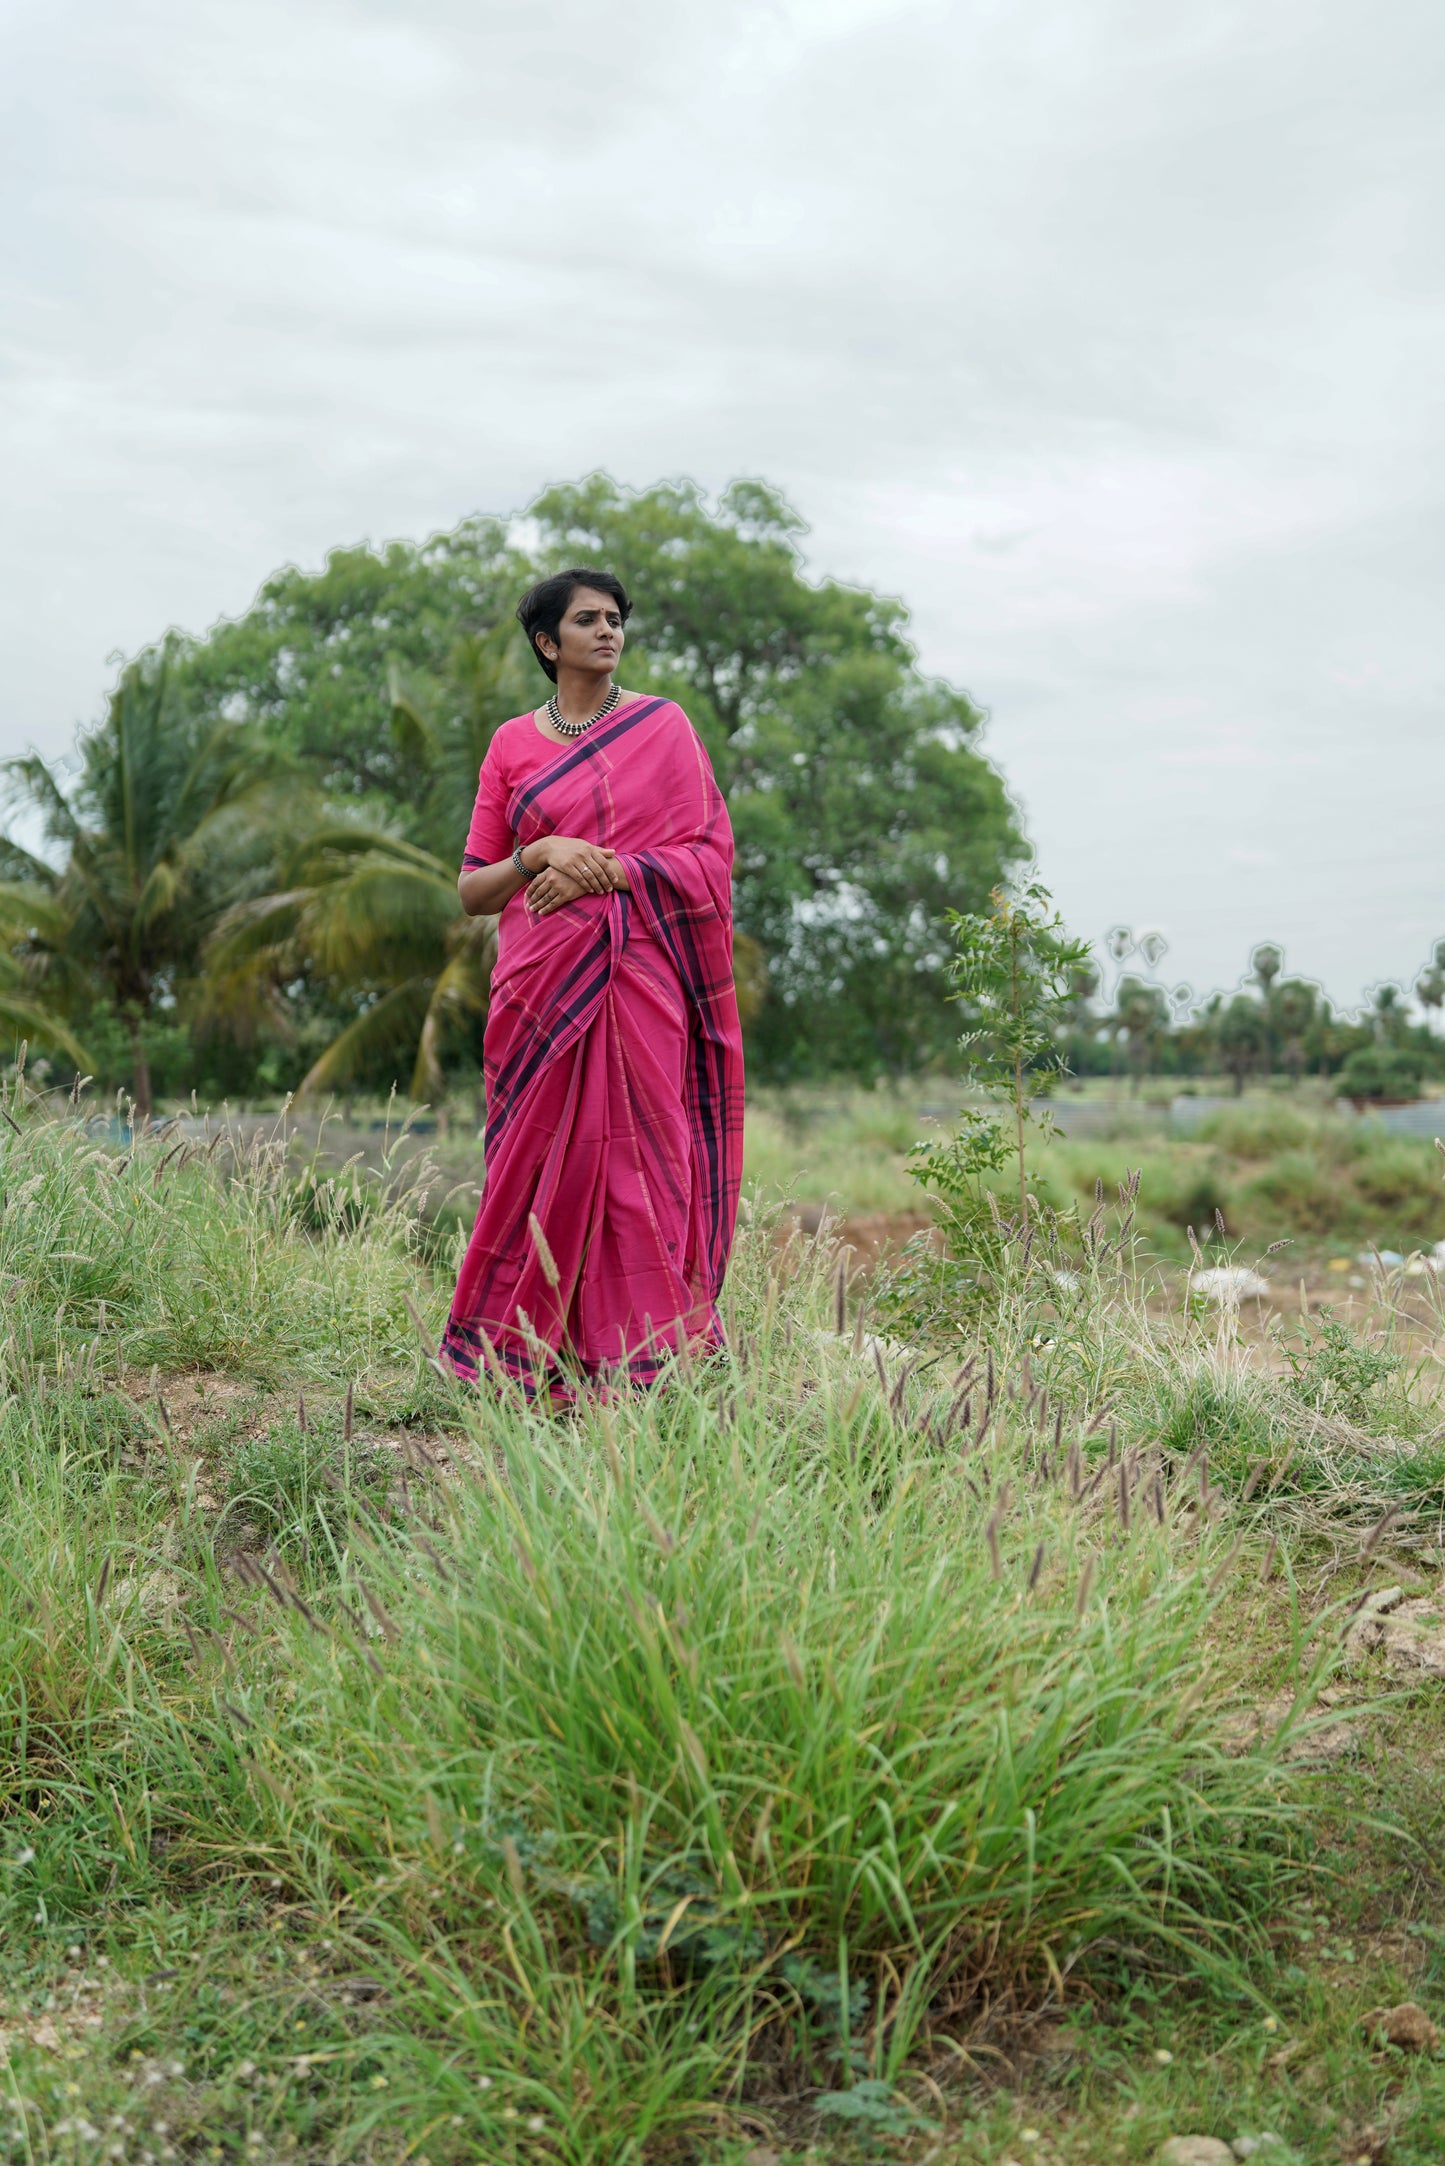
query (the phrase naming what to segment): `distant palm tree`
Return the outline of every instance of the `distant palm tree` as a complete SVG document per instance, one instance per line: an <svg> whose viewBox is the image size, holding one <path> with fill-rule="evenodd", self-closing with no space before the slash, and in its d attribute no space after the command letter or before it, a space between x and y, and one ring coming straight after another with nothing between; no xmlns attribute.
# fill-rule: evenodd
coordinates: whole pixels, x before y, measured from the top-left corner
<svg viewBox="0 0 1445 2166"><path fill-rule="evenodd" d="M1283 1041L1285 1065L1293 1081L1298 1082L1304 1066L1306 1037L1316 1021L1319 1003L1316 988L1307 981L1290 978L1272 988L1268 1002L1269 1019Z"/></svg>
<svg viewBox="0 0 1445 2166"><path fill-rule="evenodd" d="M485 1012L496 941L495 920L466 918L460 907L454 868L439 857L382 831L337 824L316 832L299 845L285 868L282 890L234 906L221 921L205 953L205 1011L239 1030L266 1020L285 1030L281 988L301 977L356 1006L356 1014L302 1079L301 1095L345 1084L382 1055L406 1060L412 1097L437 1102L445 1095L444 1049L449 1031Z"/></svg>
<svg viewBox="0 0 1445 2166"><path fill-rule="evenodd" d="M1262 1004L1241 991L1216 1009L1211 1019L1212 1031L1222 1065L1232 1076L1236 1096L1242 1093L1246 1077L1266 1055L1266 1025Z"/></svg>
<svg viewBox="0 0 1445 2166"><path fill-rule="evenodd" d="M1434 1018L1445 1002L1445 940L1435 944L1430 967L1418 979L1414 988L1416 996L1427 1012L1427 1027L1434 1030Z"/></svg>
<svg viewBox="0 0 1445 2166"><path fill-rule="evenodd" d="M1139 1079L1169 1025L1169 1005L1163 989L1126 975L1121 980L1117 989L1112 1021L1116 1029L1122 1030L1127 1041L1132 1090L1137 1091Z"/></svg>
<svg viewBox="0 0 1445 2166"><path fill-rule="evenodd" d="M125 668L101 724L81 739L78 778L69 790L38 753L4 763L11 798L37 819L60 860L58 868L11 841L5 853L33 897L33 932L25 958L33 986L58 1003L98 991L112 1002L130 1038L135 1111L144 1120L153 1111L151 1082L143 1034L147 1021L174 1005L226 894L224 873L246 828L239 814L252 810L276 772L276 757L243 725L190 713L174 687L170 643Z"/></svg>
<svg viewBox="0 0 1445 2166"><path fill-rule="evenodd" d="M1274 984L1283 967L1284 955L1282 948L1275 942L1267 941L1256 945L1250 956L1251 974L1261 990L1262 1005L1264 1068L1267 1076L1271 1071L1275 1050Z"/></svg>

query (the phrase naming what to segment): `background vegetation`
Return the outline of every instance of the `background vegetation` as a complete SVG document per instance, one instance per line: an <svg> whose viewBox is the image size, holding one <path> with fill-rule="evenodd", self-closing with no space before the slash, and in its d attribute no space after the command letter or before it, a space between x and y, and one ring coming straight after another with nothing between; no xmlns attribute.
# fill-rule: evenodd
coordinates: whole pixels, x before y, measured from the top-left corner
<svg viewBox="0 0 1445 2166"><path fill-rule="evenodd" d="M946 1052L944 909L980 903L1024 849L1000 779L974 747L981 717L964 694L919 674L900 604L801 574L798 518L762 484L735 484L712 509L686 484L631 495L598 478L542 496L519 527L480 518L426 544L337 550L319 575L287 570L267 582L251 611L200 639L172 638L129 665L71 780L34 758L12 764L11 784L38 846L10 845L0 936L37 1041L36 1001L53 1014L45 1051L75 1061L78 1042L105 1086L123 1081L143 1108L154 1093L257 1096L302 1084L408 1085L431 1096L477 1067L488 949L468 938L444 892L454 879L480 763L497 724L536 703L545 688L512 618L518 594L542 572L580 560L619 566L636 600L626 681L679 697L708 744L736 826L740 971L757 1074L901 1072Z"/></svg>
<svg viewBox="0 0 1445 2166"><path fill-rule="evenodd" d="M171 636L130 664L69 769L31 757L11 762L12 836L0 845L0 1023L67 1079L82 1069L136 1100L273 1101L296 1087L407 1091L433 1102L477 1079L492 930L462 920L451 888L479 766L497 724L532 705L542 687L511 616L517 595L538 573L588 557L622 567L636 598L627 680L680 698L709 745L737 830L738 971L753 1077L760 1083L890 1078L951 1068L958 1025L947 1001L954 952L946 917L986 911L990 890L1024 864L1025 848L999 778L976 748L981 716L965 694L918 672L900 604L801 574L798 518L762 484L736 484L712 507L688 484L631 494L599 478L543 495L520 524L477 518L426 543L336 550L320 573L279 572L244 616L195 639ZM1240 991L1203 1000L1158 980L1166 943L1119 928L1077 968L1043 1058L1136 1091L1149 1077L1218 1075L1236 1090L1273 1078L1330 1077L1356 1098L1408 1097L1445 1072L1445 1044L1429 1025L1445 1000L1445 942L1409 992L1386 982L1363 1017L1345 1019L1266 942L1255 949Z"/></svg>

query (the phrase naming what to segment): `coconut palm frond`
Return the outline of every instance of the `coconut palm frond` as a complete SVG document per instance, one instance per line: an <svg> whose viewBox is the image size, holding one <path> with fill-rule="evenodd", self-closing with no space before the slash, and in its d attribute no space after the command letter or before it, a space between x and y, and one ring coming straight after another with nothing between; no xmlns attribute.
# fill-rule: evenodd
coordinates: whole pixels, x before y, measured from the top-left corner
<svg viewBox="0 0 1445 2166"><path fill-rule="evenodd" d="M30 809L39 815L48 839L66 845L73 843L79 831L79 823L62 787L50 766L39 754L32 753L5 761L0 769L6 779L5 797L11 804Z"/></svg>
<svg viewBox="0 0 1445 2166"><path fill-rule="evenodd" d="M372 1002L323 1054L300 1087L305 1092L341 1084L379 1054L407 1054L417 1088L436 1099L444 1090L442 1054L448 1030L485 1012L496 937L492 921L470 921L461 911L452 868L430 853L382 830L335 822L307 835L290 855L287 889L235 905L221 919L205 950L205 1012L234 1029L253 1030L278 985L304 975L329 986L334 994L359 994Z"/></svg>
<svg viewBox="0 0 1445 2166"><path fill-rule="evenodd" d="M252 1045L267 1030L285 1043L293 1042L296 1032L278 978L275 949L265 945L249 955L234 952L222 965L210 964L201 980L196 1019L203 1028L222 1029L240 1045Z"/></svg>
<svg viewBox="0 0 1445 2166"><path fill-rule="evenodd" d="M415 695L407 688L397 663L393 660L388 667L388 697L392 738L398 751L405 760L429 771L436 764L439 748L438 735L433 721Z"/></svg>
<svg viewBox="0 0 1445 2166"><path fill-rule="evenodd" d="M31 885L48 890L55 889L59 878L56 868L10 836L0 835L0 880L6 884Z"/></svg>
<svg viewBox="0 0 1445 2166"><path fill-rule="evenodd" d="M454 888L439 893L433 882L387 860L360 859L336 878L321 882L311 891L303 915L300 940L324 976L344 981L434 973L441 963L447 929L461 911Z"/></svg>
<svg viewBox="0 0 1445 2166"><path fill-rule="evenodd" d="M380 829L337 823L311 830L293 853L289 871L292 877L314 879L350 859L370 857L391 862L427 878L441 890L455 897L455 871L431 852Z"/></svg>
<svg viewBox="0 0 1445 2166"><path fill-rule="evenodd" d="M9 945L21 941L53 941L62 937L68 921L66 911L52 890L30 881L0 881L0 945Z"/></svg>
<svg viewBox="0 0 1445 2166"><path fill-rule="evenodd" d="M293 938L311 892L308 887L297 888L247 899L230 906L219 918L205 949L206 966L224 968L241 955L249 955Z"/></svg>
<svg viewBox="0 0 1445 2166"><path fill-rule="evenodd" d="M79 1068L93 1069L95 1064L81 1042L51 1007L34 997L25 989L12 965L8 965L0 974L0 1031L16 1042L23 1039L47 1051L60 1054Z"/></svg>
<svg viewBox="0 0 1445 2166"><path fill-rule="evenodd" d="M134 916L138 928L147 929L159 917L171 911L178 900L184 878L183 870L172 861L162 860L151 867L134 906Z"/></svg>
<svg viewBox="0 0 1445 2166"><path fill-rule="evenodd" d="M426 1014L431 988L429 980L411 980L385 994L340 1033L304 1077L297 1093L298 1101L317 1092L342 1087L376 1055L405 1052L415 1043Z"/></svg>
<svg viewBox="0 0 1445 2166"><path fill-rule="evenodd" d="M449 1024L486 1014L492 969L496 953L495 920L462 920L459 928L453 928L448 963L436 979L420 1034L412 1082L412 1099L438 1101L446 1092L441 1053Z"/></svg>
<svg viewBox="0 0 1445 2166"><path fill-rule="evenodd" d="M206 938L226 902L254 877L259 855L256 808L287 762L246 725L217 719L200 708L175 665L179 645L173 640L124 667L101 722L81 738L74 786L66 786L37 754L6 764L10 802L26 807L50 839L63 847L64 866L58 872L15 845L5 845L0 870L23 886L27 877L52 895L60 916L32 915L27 964L43 964L46 983L97 996L135 1020L154 1014L194 979ZM150 1080L139 1023L132 1032L134 1095L142 1114L150 1107ZM14 922L13 900L0 925Z"/></svg>

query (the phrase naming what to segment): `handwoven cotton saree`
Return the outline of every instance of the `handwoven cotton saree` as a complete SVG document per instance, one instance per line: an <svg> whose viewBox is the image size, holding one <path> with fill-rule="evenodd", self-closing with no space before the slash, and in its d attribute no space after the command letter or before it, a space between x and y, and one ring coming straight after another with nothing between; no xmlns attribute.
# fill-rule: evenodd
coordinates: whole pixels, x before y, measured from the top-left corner
<svg viewBox="0 0 1445 2166"><path fill-rule="evenodd" d="M498 1368L535 1391L566 1400L581 1380L651 1381L678 1347L709 1348L720 1340L717 1305L733 1237L741 1168L742 1050L732 972L730 823L705 750L679 706L663 699L636 700L565 748L543 737L526 715L499 730L484 764L465 863L493 863L543 834L577 837L618 851L630 890L582 897L539 920L527 912L524 889L503 907L484 1044L487 1103L485 1184L442 1347L453 1368L468 1379Z"/></svg>

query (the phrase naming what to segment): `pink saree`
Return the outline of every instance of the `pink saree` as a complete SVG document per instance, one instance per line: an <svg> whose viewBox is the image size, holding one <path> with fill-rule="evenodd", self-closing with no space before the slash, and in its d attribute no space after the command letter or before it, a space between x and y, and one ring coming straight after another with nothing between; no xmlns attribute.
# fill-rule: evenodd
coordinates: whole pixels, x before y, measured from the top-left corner
<svg viewBox="0 0 1445 2166"><path fill-rule="evenodd" d="M503 908L484 1044L487 1111L485 1184L443 1342L444 1356L465 1379L495 1369L556 1400L571 1399L579 1382L611 1378L649 1384L680 1346L705 1351L721 1342L717 1305L733 1237L742 1162L742 1049L732 972L730 823L704 747L677 704L655 697L632 702L573 744L557 747L522 716L499 730L482 771L466 862L493 862L542 834L573 835L619 851L630 890L584 897L537 921L519 893Z"/></svg>

